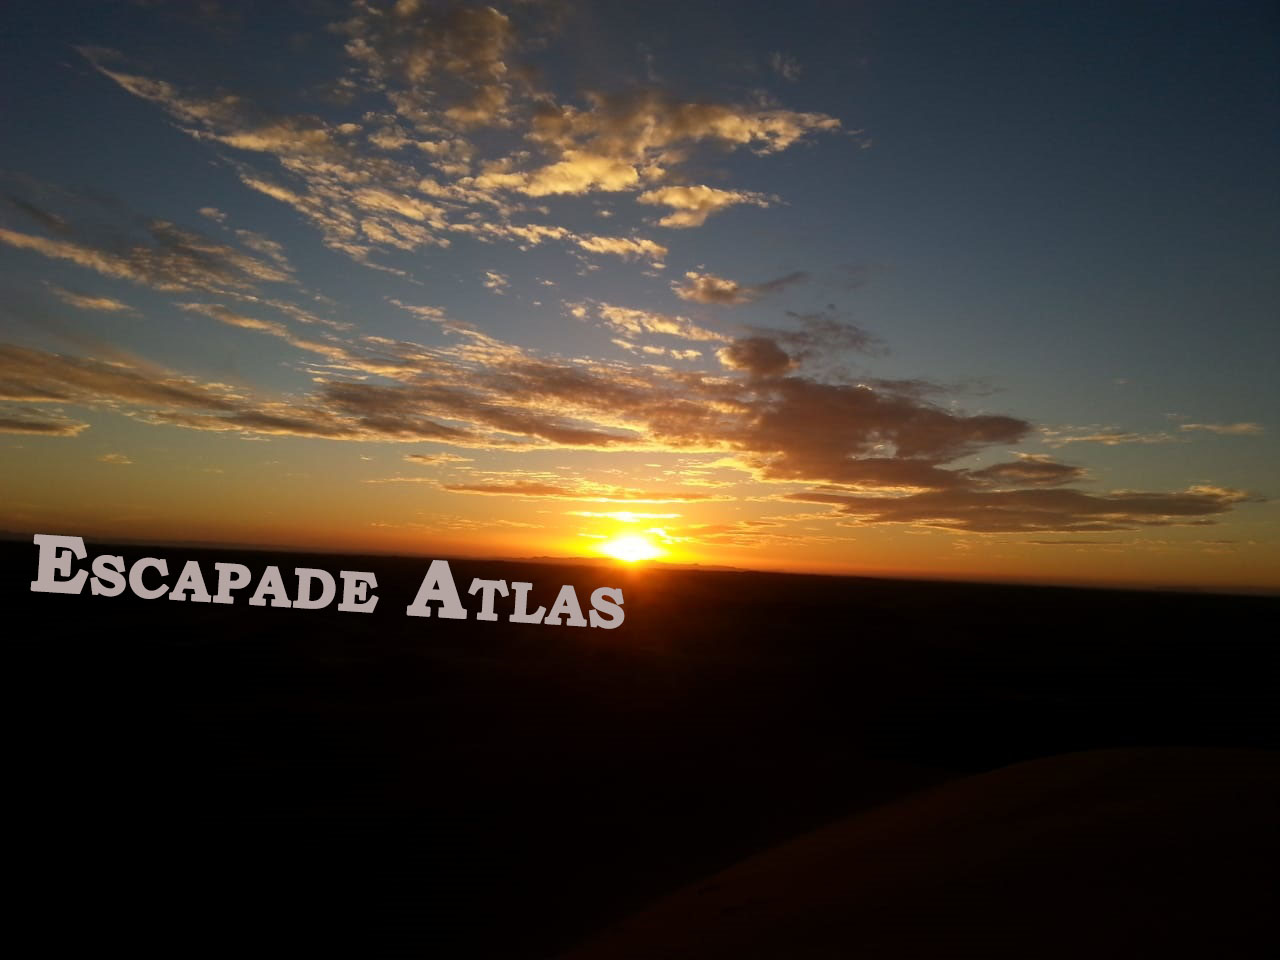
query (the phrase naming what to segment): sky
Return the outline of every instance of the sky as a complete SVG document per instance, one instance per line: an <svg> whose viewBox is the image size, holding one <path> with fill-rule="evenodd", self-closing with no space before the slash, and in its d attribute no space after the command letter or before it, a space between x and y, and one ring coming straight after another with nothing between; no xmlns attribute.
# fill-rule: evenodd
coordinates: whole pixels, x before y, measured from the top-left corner
<svg viewBox="0 0 1280 960"><path fill-rule="evenodd" d="M12 4L0 42L0 527L8 531L450 556L616 556L772 570L1238 589L1280 587L1280 390L1280 15L1271 3L728 3L516 2L492 5L323 0L252 4L139 2Z"/></svg>

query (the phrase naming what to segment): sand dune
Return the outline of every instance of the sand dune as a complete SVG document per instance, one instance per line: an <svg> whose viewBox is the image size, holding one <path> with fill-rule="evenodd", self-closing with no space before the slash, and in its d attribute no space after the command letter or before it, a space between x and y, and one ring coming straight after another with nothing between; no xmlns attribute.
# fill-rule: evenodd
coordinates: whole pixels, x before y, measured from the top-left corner
<svg viewBox="0 0 1280 960"><path fill-rule="evenodd" d="M1094 750L1028 762L959 780L835 824L760 854L649 908L568 955L574 960L761 958L1016 957L1278 956L1275 908L1280 796L1280 755L1261 751L1201 749Z"/></svg>

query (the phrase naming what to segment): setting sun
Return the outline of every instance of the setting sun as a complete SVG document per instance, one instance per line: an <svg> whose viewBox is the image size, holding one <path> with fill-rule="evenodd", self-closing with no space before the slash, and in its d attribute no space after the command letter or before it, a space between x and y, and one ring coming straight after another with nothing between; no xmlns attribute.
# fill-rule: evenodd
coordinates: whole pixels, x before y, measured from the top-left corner
<svg viewBox="0 0 1280 960"><path fill-rule="evenodd" d="M598 549L601 553L629 563L633 563L654 558L662 555L664 551L657 547L643 536L635 535L629 535L610 540L600 545Z"/></svg>

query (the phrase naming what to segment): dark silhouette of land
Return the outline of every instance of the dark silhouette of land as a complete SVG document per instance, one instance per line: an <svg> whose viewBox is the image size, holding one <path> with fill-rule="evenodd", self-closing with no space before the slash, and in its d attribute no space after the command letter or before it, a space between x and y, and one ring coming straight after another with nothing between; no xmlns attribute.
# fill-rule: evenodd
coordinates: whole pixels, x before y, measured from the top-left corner
<svg viewBox="0 0 1280 960"><path fill-rule="evenodd" d="M32 543L0 543L11 712L10 851L17 917L49 947L117 944L170 955L316 949L360 956L547 958L582 947L582 956L850 956L848 925L804 917L805 896L775 899L742 881L740 862L760 854L787 867L811 830L834 852L894 859L873 824L889 823L920 865L918 899L922 926L946 903L975 903L1062 944L1060 925L1100 932L1090 956L1143 955L1141 930L1165 945L1159 917L1185 932L1160 954L1218 928L1238 950L1275 948L1275 931L1255 918L1263 870L1277 861L1276 831L1264 830L1278 784L1274 598L917 582L740 572L453 560L470 620L405 617L428 560L121 546L108 552L168 557L172 583L183 560L244 562L252 568L308 566L377 572L379 604L374 615L148 600L30 593L37 556ZM622 587L627 619L616 631L477 621L478 598L464 595L472 576L533 582L533 605L550 606L560 585ZM784 955L765 937L747 954L732 938L765 915L811 932ZM1090 871L1072 849L1095 850L1117 908L1106 914L1072 909ZM1027 913L1026 871L1000 874L1002 845L1032 851L1044 907ZM882 922L866 956L938 956L936 940L889 936ZM972 820L993 858L974 873L961 839ZM1031 789L1010 764L1098 749L1122 752L1044 761ZM864 875L809 873L804 883L876 890ZM724 953L670 941L709 923ZM729 868L726 899L697 906L708 879ZM920 839L935 823L952 824L934 864ZM1161 870L1119 872L1115 860L1159 863ZM1052 836L1024 825L1049 809ZM660 947L636 947L658 929Z"/></svg>
<svg viewBox="0 0 1280 960"><path fill-rule="evenodd" d="M1258 848L1260 827L1275 823L1280 766L1274 753L1200 748L1132 748L1075 753L1021 763L947 783L828 826L754 857L665 900L618 925L572 956L572 960L663 958L709 960L792 957L936 957L977 954L986 957L1249 956L1269 941L1276 895L1272 866Z"/></svg>

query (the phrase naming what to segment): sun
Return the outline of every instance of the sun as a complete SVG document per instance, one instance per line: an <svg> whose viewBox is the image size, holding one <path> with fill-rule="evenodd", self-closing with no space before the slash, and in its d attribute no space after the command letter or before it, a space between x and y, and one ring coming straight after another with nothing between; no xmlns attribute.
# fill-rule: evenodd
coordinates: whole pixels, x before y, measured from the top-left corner
<svg viewBox="0 0 1280 960"><path fill-rule="evenodd" d="M628 563L633 563L661 556L664 552L643 536L635 535L626 535L607 541L599 545L598 550L602 553Z"/></svg>

